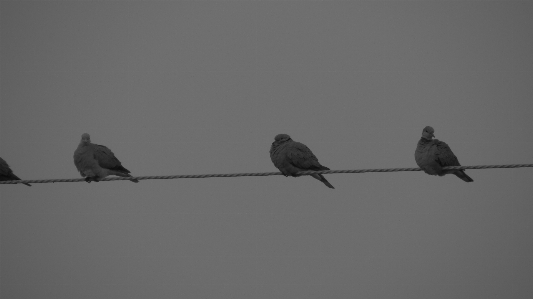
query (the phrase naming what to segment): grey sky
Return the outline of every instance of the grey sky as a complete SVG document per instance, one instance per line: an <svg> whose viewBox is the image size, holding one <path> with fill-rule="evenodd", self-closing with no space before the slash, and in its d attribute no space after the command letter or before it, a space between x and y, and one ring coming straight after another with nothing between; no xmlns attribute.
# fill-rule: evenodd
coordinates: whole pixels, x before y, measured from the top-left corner
<svg viewBox="0 0 533 299"><path fill-rule="evenodd" d="M276 171L267 153L276 134L285 133L310 147L323 165L333 169L415 167L414 151L424 125L434 126L436 137L448 143L463 165L532 163L533 35L533 3L508 1L431 2L427 1L246 1L40 2L0 1L0 155L23 180L79 177L71 158L83 132L91 133L92 142L108 146L134 175L190 174ZM468 185L454 176L434 177L419 172L326 175L334 190L311 178L259 177L105 182L20 185L0 185L0 296L12 298L533 298L533 200L533 169L467 170L475 182Z"/></svg>

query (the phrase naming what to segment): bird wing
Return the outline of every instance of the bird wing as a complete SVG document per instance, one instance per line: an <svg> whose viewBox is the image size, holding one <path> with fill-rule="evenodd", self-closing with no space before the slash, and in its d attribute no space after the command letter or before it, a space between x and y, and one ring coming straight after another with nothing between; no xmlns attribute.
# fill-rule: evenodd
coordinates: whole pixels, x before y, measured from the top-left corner
<svg viewBox="0 0 533 299"><path fill-rule="evenodd" d="M7 176L11 171L8 164L7 163L4 159L0 158L0 175Z"/></svg>
<svg viewBox="0 0 533 299"><path fill-rule="evenodd" d="M123 167L121 163L111 150L105 146L96 144L92 144L94 157L97 160L100 167L113 170L122 171L129 173L130 171Z"/></svg>
<svg viewBox="0 0 533 299"><path fill-rule="evenodd" d="M441 141L435 139L434 142L435 159L442 167L451 166L460 166L460 164L457 158L454 154L450 148L445 142Z"/></svg>
<svg viewBox="0 0 533 299"><path fill-rule="evenodd" d="M317 158L307 146L301 143L297 142L292 142L287 148L287 158L291 164L298 168L308 170L328 170L330 169L324 166L319 163Z"/></svg>
<svg viewBox="0 0 533 299"><path fill-rule="evenodd" d="M16 176L10 168L6 161L4 159L0 158L0 180L22 180L17 176Z"/></svg>

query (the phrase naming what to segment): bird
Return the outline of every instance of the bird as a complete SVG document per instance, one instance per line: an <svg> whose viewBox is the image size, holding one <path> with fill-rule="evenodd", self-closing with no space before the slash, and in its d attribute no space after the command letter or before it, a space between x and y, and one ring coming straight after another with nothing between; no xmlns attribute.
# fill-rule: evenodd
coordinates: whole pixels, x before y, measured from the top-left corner
<svg viewBox="0 0 533 299"><path fill-rule="evenodd" d="M21 180L18 176L15 175L5 160L0 157L0 181L4 181ZM24 185L31 186L31 185L27 183L23 183Z"/></svg>
<svg viewBox="0 0 533 299"><path fill-rule="evenodd" d="M441 168L448 166L461 166L457 158L448 145L444 142L434 138L434 130L431 126L427 126L423 129L421 138L418 142L415 152L415 160L418 166L426 173L430 175L434 175L443 176L447 174L453 174L466 182L473 182L474 180L465 173L465 171L460 169L444 170Z"/></svg>
<svg viewBox="0 0 533 299"><path fill-rule="evenodd" d="M89 183L93 181L97 182L101 179L110 175L114 175L124 177L131 177L129 170L123 167L121 163L110 149L105 146L91 143L90 135L87 133L82 134L80 143L74 153L74 163L81 176L86 178L85 181ZM139 181L135 179L129 179L133 182L138 183Z"/></svg>
<svg viewBox="0 0 533 299"><path fill-rule="evenodd" d="M270 156L274 166L280 170L285 177L289 176L298 177L297 173L303 171L310 171L329 170L329 168L320 164L317 158L307 146L301 143L293 141L289 135L285 134L279 134L275 136L275 140L272 144L270 150ZM334 189L333 185L328 182L322 174L311 174L312 177L320 181L330 188Z"/></svg>

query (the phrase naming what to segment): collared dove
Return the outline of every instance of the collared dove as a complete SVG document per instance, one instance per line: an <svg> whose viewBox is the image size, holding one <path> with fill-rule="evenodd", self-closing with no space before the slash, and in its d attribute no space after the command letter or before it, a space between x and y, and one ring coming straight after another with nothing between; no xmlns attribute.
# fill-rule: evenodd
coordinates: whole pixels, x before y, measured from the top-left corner
<svg viewBox="0 0 533 299"><path fill-rule="evenodd" d="M10 168L6 161L4 159L0 158L0 181L5 181L18 180L22 180L17 176L16 176ZM23 183L24 185L31 186L31 185L27 183Z"/></svg>
<svg viewBox="0 0 533 299"><path fill-rule="evenodd" d="M95 181L98 182L100 178L104 178L110 175L114 175L124 177L131 177L129 170L123 167L121 163L110 149L105 146L91 143L90 135L85 132L82 136L80 143L74 153L74 163L82 177L86 177L87 182ZM131 179L132 182L138 183L137 179Z"/></svg>
<svg viewBox="0 0 533 299"><path fill-rule="evenodd" d="M418 165L426 174L443 176L447 174L453 174L466 182L473 182L473 179L468 176L463 170L444 170L441 168L448 166L461 166L457 158L453 153L448 145L444 142L434 139L434 129L427 125L423 130L421 139L419 141L415 153L415 160Z"/></svg>
<svg viewBox="0 0 533 299"><path fill-rule="evenodd" d="M329 168L321 165L316 157L306 145L292 140L288 134L278 134L270 149L270 157L275 166L281 171L283 175L297 177L296 173L301 171L322 170L329 170ZM334 189L334 187L326 180L322 174L311 174L312 177L322 182L330 188Z"/></svg>

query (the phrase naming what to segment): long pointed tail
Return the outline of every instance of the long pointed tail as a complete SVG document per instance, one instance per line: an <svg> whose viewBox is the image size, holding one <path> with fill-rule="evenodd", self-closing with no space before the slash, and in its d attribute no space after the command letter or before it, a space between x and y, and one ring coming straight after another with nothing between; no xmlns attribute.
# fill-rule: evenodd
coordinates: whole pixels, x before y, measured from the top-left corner
<svg viewBox="0 0 533 299"><path fill-rule="evenodd" d="M108 170L108 174L113 175L119 176L122 177L133 177L130 174L117 171L112 170ZM135 183L139 183L140 182L136 179L131 179L129 180Z"/></svg>
<svg viewBox="0 0 533 299"><path fill-rule="evenodd" d="M21 180L21 178L20 178L14 174L12 172L8 177L9 180ZM27 183L21 183L23 184L31 187L31 185Z"/></svg>
<svg viewBox="0 0 533 299"><path fill-rule="evenodd" d="M474 180L470 177L462 170L454 172L455 175L461 179L466 182L474 182Z"/></svg>
<svg viewBox="0 0 533 299"><path fill-rule="evenodd" d="M335 189L326 179L322 174L312 174L314 175L310 175L314 178L320 181L326 185L326 186L330 188Z"/></svg>

